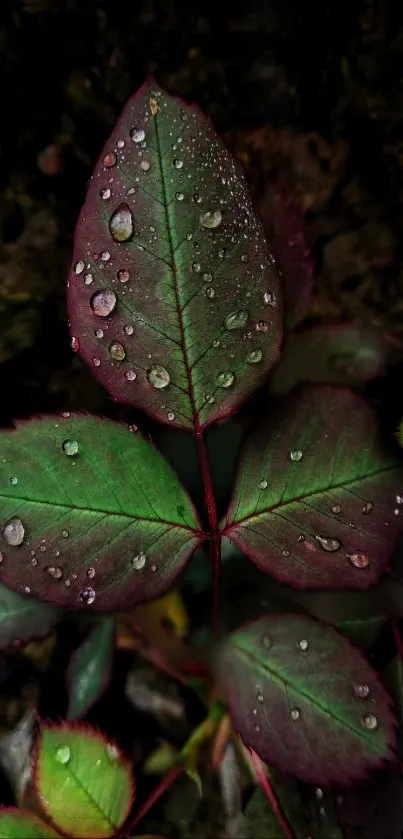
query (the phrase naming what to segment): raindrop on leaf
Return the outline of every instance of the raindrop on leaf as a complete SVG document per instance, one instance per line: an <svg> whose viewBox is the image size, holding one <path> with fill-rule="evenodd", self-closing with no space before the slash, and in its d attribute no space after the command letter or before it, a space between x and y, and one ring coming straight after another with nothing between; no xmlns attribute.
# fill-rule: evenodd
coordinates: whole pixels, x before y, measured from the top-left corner
<svg viewBox="0 0 403 839"><path fill-rule="evenodd" d="M359 569L366 569L369 565L369 557L365 554L357 552L352 554L346 554L348 559L353 566Z"/></svg>
<svg viewBox="0 0 403 839"><path fill-rule="evenodd" d="M13 546L20 546L24 539L25 533L25 529L21 519L17 518L11 518L5 525L3 529L3 534L4 538L8 545Z"/></svg>
<svg viewBox="0 0 403 839"><path fill-rule="evenodd" d="M294 462L298 462L302 459L303 455L302 451L297 449L298 450L291 450L289 455L291 460Z"/></svg>
<svg viewBox="0 0 403 839"><path fill-rule="evenodd" d="M156 364L149 368L146 374L148 380L153 387L157 389L164 389L169 385L170 381L170 376L168 372L162 365Z"/></svg>
<svg viewBox="0 0 403 839"><path fill-rule="evenodd" d="M363 699L368 697L370 693L370 688L368 684L366 683L360 683L354 685L354 695L358 698Z"/></svg>
<svg viewBox="0 0 403 839"><path fill-rule="evenodd" d="M378 720L374 713L366 713L362 718L362 725L366 728L370 730L375 730L378 726Z"/></svg>
<svg viewBox="0 0 403 839"><path fill-rule="evenodd" d="M130 209L127 204L123 204L117 208L110 218L109 228L112 238L117 242L126 242L133 236L133 217Z"/></svg>
<svg viewBox="0 0 403 839"><path fill-rule="evenodd" d="M130 561L130 567L134 568L136 570L140 570L145 566L147 559L146 555L144 552L140 552L136 556L132 557Z"/></svg>
<svg viewBox="0 0 403 839"><path fill-rule="evenodd" d="M180 159L175 158L173 162L174 168L176 168L178 170L182 169L183 165L183 161Z"/></svg>
<svg viewBox="0 0 403 839"><path fill-rule="evenodd" d="M259 488L262 489L266 489L268 485L268 481L266 479L262 479L259 483Z"/></svg>
<svg viewBox="0 0 403 839"><path fill-rule="evenodd" d="M137 374L132 370L127 370L125 373L125 378L129 381L133 381L137 378Z"/></svg>
<svg viewBox="0 0 403 839"><path fill-rule="evenodd" d="M133 128L130 132L130 136L134 143L141 143L145 138L145 131L141 128Z"/></svg>
<svg viewBox="0 0 403 839"><path fill-rule="evenodd" d="M339 550L341 546L341 541L335 538L325 537L318 534L314 537L319 543L323 549L328 552L335 552Z"/></svg>
<svg viewBox="0 0 403 839"><path fill-rule="evenodd" d="M76 262L74 266L74 271L76 275L77 275L81 274L84 270L85 269L85 265L83 261L81 260L80 260Z"/></svg>
<svg viewBox="0 0 403 839"><path fill-rule="evenodd" d="M117 159L116 153L114 152L110 152L105 155L103 159L103 163L106 168L110 168L116 165Z"/></svg>
<svg viewBox="0 0 403 839"><path fill-rule="evenodd" d="M94 589L90 587L86 587L81 591L79 596L80 596L81 601L87 605L91 605L95 600L96 596Z"/></svg>
<svg viewBox="0 0 403 839"><path fill-rule="evenodd" d="M97 291L92 297L90 302L91 308L95 315L102 317L106 317L112 313L116 305L117 299L116 295L112 290L104 289L106 290Z"/></svg>
<svg viewBox="0 0 403 839"><path fill-rule="evenodd" d="M216 379L216 385L219 387L226 388L230 387L233 383L235 378L234 373L230 371L226 371L219 374Z"/></svg>
<svg viewBox="0 0 403 839"><path fill-rule="evenodd" d="M245 310L241 310L232 313L225 318L224 324L226 329L229 330L243 329L248 321L249 316L249 312Z"/></svg>
<svg viewBox="0 0 403 839"><path fill-rule="evenodd" d="M222 214L220 210L215 210L213 211L209 211L200 217L200 224L204 227L208 229L215 229L221 224L222 220Z"/></svg>
<svg viewBox="0 0 403 839"><path fill-rule="evenodd" d="M48 566L46 569L47 573L54 579L56 580L60 580L63 576L63 572L61 568L57 566Z"/></svg>
<svg viewBox="0 0 403 839"><path fill-rule="evenodd" d="M295 720L299 719L300 715L300 711L298 708L295 708L291 709L290 714L291 718L295 721Z"/></svg>
<svg viewBox="0 0 403 839"><path fill-rule="evenodd" d="M119 362L124 360L126 356L126 352L123 346L118 342L113 342L109 348L109 354L112 359Z"/></svg>
<svg viewBox="0 0 403 839"><path fill-rule="evenodd" d="M65 455L70 456L75 456L78 454L79 448L78 442L75 440L66 439L68 440L63 441L62 446L62 450Z"/></svg>
<svg viewBox="0 0 403 839"><path fill-rule="evenodd" d="M69 746L63 745L58 748L55 755L56 759L59 763L63 765L67 764L70 760L71 754Z"/></svg>

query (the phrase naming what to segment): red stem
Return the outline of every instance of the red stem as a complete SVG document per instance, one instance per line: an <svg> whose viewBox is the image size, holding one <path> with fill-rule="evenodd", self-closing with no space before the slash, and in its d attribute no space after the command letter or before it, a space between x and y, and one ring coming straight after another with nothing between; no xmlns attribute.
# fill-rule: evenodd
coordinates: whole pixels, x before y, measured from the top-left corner
<svg viewBox="0 0 403 839"><path fill-rule="evenodd" d="M219 532L214 492L205 441L201 430L197 430L196 435L196 442L200 468L204 487L205 499L211 538L210 547L210 556L212 564L213 592L213 634L216 639L219 634L219 623L220 579L221 553L221 544Z"/></svg>
<svg viewBox="0 0 403 839"><path fill-rule="evenodd" d="M149 811L156 802L173 784L182 773L183 770L181 766L173 766L167 773L150 795L139 810L130 824L130 834L138 823Z"/></svg>
<svg viewBox="0 0 403 839"><path fill-rule="evenodd" d="M393 620L392 625L392 630L397 650L398 657L403 660L403 644L399 629L396 620Z"/></svg>
<svg viewBox="0 0 403 839"><path fill-rule="evenodd" d="M265 773L261 760L255 752L251 749L249 749L250 756L256 773L256 778L259 784L269 801L277 821L283 832L286 839L295 839L295 835L286 817L281 808L281 806L271 785L269 777Z"/></svg>

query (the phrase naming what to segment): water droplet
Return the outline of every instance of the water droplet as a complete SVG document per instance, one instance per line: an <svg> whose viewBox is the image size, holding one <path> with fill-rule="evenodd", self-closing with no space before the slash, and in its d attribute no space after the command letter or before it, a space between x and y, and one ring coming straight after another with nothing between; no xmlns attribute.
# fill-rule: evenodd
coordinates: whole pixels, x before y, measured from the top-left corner
<svg viewBox="0 0 403 839"><path fill-rule="evenodd" d="M328 552L335 552L339 550L341 546L341 541L335 538L325 537L318 534L314 537L319 543L323 549Z"/></svg>
<svg viewBox="0 0 403 839"><path fill-rule="evenodd" d="M299 543L305 541L305 537L304 534L299 534L297 540Z"/></svg>
<svg viewBox="0 0 403 839"><path fill-rule="evenodd" d="M291 460L294 462L298 462L302 459L303 455L303 453L301 450L297 449L298 450L291 450L289 455Z"/></svg>
<svg viewBox="0 0 403 839"><path fill-rule="evenodd" d="M92 284L93 280L93 276L91 273L87 273L85 274L84 275L84 281L85 285L89 285Z"/></svg>
<svg viewBox="0 0 403 839"><path fill-rule="evenodd" d="M138 554L131 558L130 563L129 562L130 566L136 570L140 570L145 566L147 559L146 554L143 552L139 552Z"/></svg>
<svg viewBox="0 0 403 839"><path fill-rule="evenodd" d="M68 440L63 441L62 446L62 452L68 456L74 456L78 454L79 448L78 442L75 440L66 439Z"/></svg>
<svg viewBox="0 0 403 839"><path fill-rule="evenodd" d="M104 200L105 200L109 199L111 195L111 191L110 188L105 187L100 190L100 197Z"/></svg>
<svg viewBox="0 0 403 839"><path fill-rule="evenodd" d="M101 361L99 357L93 357L92 360L92 362L95 367L99 367L101 365Z"/></svg>
<svg viewBox="0 0 403 839"><path fill-rule="evenodd" d="M105 262L109 261L110 257L110 252L106 250L100 253L100 259L104 262Z"/></svg>
<svg viewBox="0 0 403 839"><path fill-rule="evenodd" d="M130 131L130 136L134 143L140 143L144 141L145 137L145 133L144 129L135 127Z"/></svg>
<svg viewBox="0 0 403 839"><path fill-rule="evenodd" d="M266 321L262 320L261 320L256 323L256 331L266 333L268 330L268 324Z"/></svg>
<svg viewBox="0 0 403 839"><path fill-rule="evenodd" d="M357 552L352 554L346 554L348 559L353 566L359 569L364 569L368 567L369 563L369 558L366 554Z"/></svg>
<svg viewBox="0 0 403 839"><path fill-rule="evenodd" d="M125 373L125 378L129 381L133 381L137 378L137 374L132 370L127 370Z"/></svg>
<svg viewBox="0 0 403 839"><path fill-rule="evenodd" d="M131 211L127 204L123 204L117 208L112 215L109 222L109 228L112 238L117 242L126 242L133 236L133 219Z"/></svg>
<svg viewBox="0 0 403 839"><path fill-rule="evenodd" d="M340 505L336 504L332 506L331 509L334 514L338 514L341 512L341 508Z"/></svg>
<svg viewBox="0 0 403 839"><path fill-rule="evenodd" d="M264 305L269 305L273 307L276 306L277 301L276 296L274 292L266 291L263 295L263 301Z"/></svg>
<svg viewBox="0 0 403 839"><path fill-rule="evenodd" d="M262 489L266 489L268 486L268 482L266 479L262 479L259 483L259 488Z"/></svg>
<svg viewBox="0 0 403 839"><path fill-rule="evenodd" d="M202 278L205 283L209 283L212 282L213 277L211 273L204 273L202 276Z"/></svg>
<svg viewBox="0 0 403 839"><path fill-rule="evenodd" d="M74 271L76 275L77 275L81 274L84 270L85 269L85 265L83 261L81 260L80 260L76 262L74 266Z"/></svg>
<svg viewBox="0 0 403 839"><path fill-rule="evenodd" d="M193 271L196 273L200 273L201 269L201 267L200 263L196 262L194 262L192 266Z"/></svg>
<svg viewBox="0 0 403 839"><path fill-rule="evenodd" d="M259 703L263 703L264 701L264 697L262 693L259 693L257 696L257 700Z"/></svg>
<svg viewBox="0 0 403 839"><path fill-rule="evenodd" d="M306 651L308 647L308 643L307 639L303 638L298 643L299 648L303 651Z"/></svg>
<svg viewBox="0 0 403 839"><path fill-rule="evenodd" d="M65 529L63 530L62 531L62 537L64 538L68 538L69 534L69 531Z"/></svg>
<svg viewBox="0 0 403 839"><path fill-rule="evenodd" d="M396 496L396 502L398 505L402 505L403 503L403 496L397 495Z"/></svg>
<svg viewBox="0 0 403 839"><path fill-rule="evenodd" d="M14 486L18 484L18 478L16 476L12 476L11 478L10 476L10 484Z"/></svg>
<svg viewBox="0 0 403 839"><path fill-rule="evenodd" d="M354 685L354 695L358 698L363 699L368 697L370 693L370 688L368 684L366 683L358 683Z"/></svg>
<svg viewBox="0 0 403 839"><path fill-rule="evenodd" d="M373 502L369 501L364 504L362 508L362 512L365 514L369 514L373 508Z"/></svg>
<svg viewBox="0 0 403 839"><path fill-rule="evenodd" d="M147 160L142 160L140 163L140 168L145 172L149 171L151 167L151 163Z"/></svg>
<svg viewBox="0 0 403 839"><path fill-rule="evenodd" d="M216 379L216 385L219 387L226 388L230 387L233 383L235 378L234 373L230 371L226 371L219 374Z"/></svg>
<svg viewBox="0 0 403 839"><path fill-rule="evenodd" d="M370 730L375 730L378 726L378 720L374 713L366 713L362 718L361 722L364 727Z"/></svg>
<svg viewBox="0 0 403 839"><path fill-rule="evenodd" d="M125 269L122 269L117 272L117 277L120 283L125 283L129 281L130 277L129 271Z"/></svg>
<svg viewBox="0 0 403 839"><path fill-rule="evenodd" d="M95 569L93 567L89 567L87 570L87 576L89 579L93 579L96 573Z"/></svg>
<svg viewBox="0 0 403 839"><path fill-rule="evenodd" d="M104 333L102 329L96 329L94 332L95 337L99 339L100 339L103 337Z"/></svg>
<svg viewBox="0 0 403 839"><path fill-rule="evenodd" d="M175 158L173 161L173 165L177 170L182 169L183 165L183 161L181 159Z"/></svg>
<svg viewBox="0 0 403 839"><path fill-rule="evenodd" d="M200 224L204 227L208 229L215 229L221 224L222 220L222 214L220 210L212 210L208 211L200 217Z"/></svg>
<svg viewBox="0 0 403 839"><path fill-rule="evenodd" d="M151 570L153 573L156 572L156 565L154 564L151 565Z"/></svg>
<svg viewBox="0 0 403 839"><path fill-rule="evenodd" d="M294 708L290 710L290 715L293 720L297 720L300 716L300 711L298 708Z"/></svg>
<svg viewBox="0 0 403 839"><path fill-rule="evenodd" d="M63 572L61 568L57 566L48 566L46 569L47 573L54 579L56 580L60 580L63 576Z"/></svg>
<svg viewBox="0 0 403 839"><path fill-rule="evenodd" d="M112 313L116 305L117 299L116 295L112 290L104 289L106 290L97 291L92 297L90 303L93 313L100 317L106 317Z"/></svg>
<svg viewBox="0 0 403 839"><path fill-rule="evenodd" d="M176 192L175 195L176 201L177 199L180 203L181 202L184 200L184 193L182 192Z"/></svg>
<svg viewBox="0 0 403 839"><path fill-rule="evenodd" d="M109 354L112 359L119 362L124 360L126 356L126 352L123 346L118 342L113 342L109 348Z"/></svg>
<svg viewBox="0 0 403 839"><path fill-rule="evenodd" d="M103 159L103 163L106 168L110 168L116 165L117 159L116 153L114 152L110 152L105 155Z"/></svg>
<svg viewBox="0 0 403 839"><path fill-rule="evenodd" d="M318 787L315 790L315 795L318 800L322 800L324 796L324 793L322 789Z"/></svg>
<svg viewBox="0 0 403 839"><path fill-rule="evenodd" d="M232 313L225 318L224 325L227 330L244 329L249 317L249 312L245 310L241 310Z"/></svg>
<svg viewBox="0 0 403 839"><path fill-rule="evenodd" d="M169 421L173 421L175 418L175 413L171 411L169 413L168 411L167 417Z"/></svg>
<svg viewBox="0 0 403 839"><path fill-rule="evenodd" d="M70 761L71 754L70 749L68 745L61 745L56 751L56 756L55 754L56 759L60 764L65 765Z"/></svg>
<svg viewBox="0 0 403 839"><path fill-rule="evenodd" d="M96 594L93 588L91 587L86 587L81 591L79 596L80 596L81 601L87 605L91 605L95 600Z"/></svg>
<svg viewBox="0 0 403 839"><path fill-rule="evenodd" d="M261 361L263 356L262 350L260 349L255 349L257 350L252 350L247 356L247 362L250 363L257 363Z"/></svg>
<svg viewBox="0 0 403 839"><path fill-rule="evenodd" d="M195 193L193 197L193 199L196 204L200 204L202 202L202 198L199 193Z"/></svg>
<svg viewBox="0 0 403 839"><path fill-rule="evenodd" d="M125 325L124 327L124 331L126 335L132 335L134 331L134 329L132 325Z"/></svg>
<svg viewBox="0 0 403 839"><path fill-rule="evenodd" d="M11 518L5 525L3 529L3 534L4 538L8 545L13 546L20 546L24 539L25 534L25 530L24 526L22 522L19 518Z"/></svg>
<svg viewBox="0 0 403 839"><path fill-rule="evenodd" d="M156 364L149 368L146 374L148 380L153 387L157 389L164 389L169 385L170 381L170 376L168 372L162 365Z"/></svg>
<svg viewBox="0 0 403 839"><path fill-rule="evenodd" d="M207 287L205 290L205 296L211 299L215 296L215 293L214 288L210 287Z"/></svg>
<svg viewBox="0 0 403 839"><path fill-rule="evenodd" d="M120 754L118 749L115 744L111 743L107 743L105 749L107 756L108 757L110 761L115 762L118 760Z"/></svg>
<svg viewBox="0 0 403 839"><path fill-rule="evenodd" d="M77 338L76 337L72 337L71 340L71 348L74 352L78 352L80 348L80 344Z"/></svg>

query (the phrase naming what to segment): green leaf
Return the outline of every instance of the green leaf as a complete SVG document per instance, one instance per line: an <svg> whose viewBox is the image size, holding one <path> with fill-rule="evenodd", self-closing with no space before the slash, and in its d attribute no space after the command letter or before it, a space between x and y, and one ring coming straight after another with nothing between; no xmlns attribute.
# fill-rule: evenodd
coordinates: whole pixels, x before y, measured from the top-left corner
<svg viewBox="0 0 403 839"><path fill-rule="evenodd" d="M162 422L199 432L207 425L230 414L262 383L279 356L282 328L280 280L260 222L254 211L245 178L203 113L160 89L153 80L148 80L126 105L98 160L76 230L74 254L68 284L68 305L74 348L78 349L93 373L115 399L145 410Z"/></svg>
<svg viewBox="0 0 403 839"><path fill-rule="evenodd" d="M14 641L25 642L44 637L50 632L60 615L60 611L55 607L18 594L5 586L0 584L0 649L7 649Z"/></svg>
<svg viewBox="0 0 403 839"><path fill-rule="evenodd" d="M76 724L64 725L43 725L35 758L34 774L36 787L44 810L59 829L73 837L96 839L112 836L123 824L132 805L134 784L129 764L117 747L94 729Z"/></svg>
<svg viewBox="0 0 403 839"><path fill-rule="evenodd" d="M347 637L356 644L364 649L369 649L373 644L379 635L387 619L385 616L371 617L353 620L346 620L338 623L339 630Z"/></svg>
<svg viewBox="0 0 403 839"><path fill-rule="evenodd" d="M308 824L304 811L301 796L296 782L283 776L270 769L270 783L283 812L291 828L296 839L306 839L309 833ZM261 788L256 788L248 802L245 811L249 830L247 835L252 839L284 839L285 834L279 825L269 801Z"/></svg>
<svg viewBox="0 0 403 839"><path fill-rule="evenodd" d="M98 700L109 683L112 669L114 644L114 628L115 624L114 617L104 617L99 623L88 635L72 656L67 673L67 678L69 697L69 702L67 718L73 720L84 716L92 705Z"/></svg>
<svg viewBox="0 0 403 839"><path fill-rule="evenodd" d="M392 702L374 671L359 650L331 627L304 616L290 615L270 615L248 624L229 636L218 649L217 666L218 677L226 698L234 725L245 744L256 752L262 760L311 783L347 783L363 778L370 769L393 757L395 742L395 721L391 708Z"/></svg>
<svg viewBox="0 0 403 839"><path fill-rule="evenodd" d="M75 609L88 608L106 610L128 609L140 602L161 594L172 582L194 551L199 541L197 513L170 466L152 445L122 425L95 417L65 414L59 417L47 417L18 424L17 430L0 433L0 548L3 558L0 568L0 579L13 589Z"/></svg>
<svg viewBox="0 0 403 839"><path fill-rule="evenodd" d="M403 526L403 515L398 516L403 480L403 464L382 445L376 416L364 401L346 390L311 386L299 395L286 401L269 419L265 418L249 436L245 444L223 533L262 570L296 588L365 588L377 581L384 569Z"/></svg>
<svg viewBox="0 0 403 839"><path fill-rule="evenodd" d="M52 839L59 836L54 830L32 814L19 809L10 807L10 808L0 808L0 839Z"/></svg>

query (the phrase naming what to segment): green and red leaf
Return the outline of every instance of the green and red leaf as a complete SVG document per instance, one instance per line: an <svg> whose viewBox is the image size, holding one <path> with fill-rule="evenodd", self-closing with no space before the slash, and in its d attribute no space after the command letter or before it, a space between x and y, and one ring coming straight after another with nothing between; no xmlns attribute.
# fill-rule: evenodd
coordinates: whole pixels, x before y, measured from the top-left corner
<svg viewBox="0 0 403 839"><path fill-rule="evenodd" d="M95 417L65 414L59 417L47 417L18 424L17 430L1 432L0 437L0 549L3 561L0 566L0 579L17 591L75 609L88 608L106 610L129 609L140 602L161 594L172 582L194 551L200 538L197 516L192 504L173 471L158 451L141 437L122 425Z"/></svg>
<svg viewBox="0 0 403 839"><path fill-rule="evenodd" d="M288 400L268 419L263 420L246 441L223 533L262 570L297 588L364 588L377 581L385 568L403 524L403 463L382 446L376 416L363 400L346 390L308 386L300 395Z"/></svg>
<svg viewBox="0 0 403 839"><path fill-rule="evenodd" d="M217 674L225 695L233 722L245 745L253 749L266 762L305 781L322 785L333 783L347 784L363 777L386 759L392 759L395 742L395 720L392 710L392 702L377 676L360 651L331 627L304 616L290 615L266 616L238 630L222 643L217 652Z"/></svg>
<svg viewBox="0 0 403 839"><path fill-rule="evenodd" d="M31 598L18 594L5 586L0 584L0 649L5 649L15 642L24 643L35 639L44 637L50 632L57 620L60 613L57 607L37 601Z"/></svg>
<svg viewBox="0 0 403 839"><path fill-rule="evenodd" d="M69 699L67 718L71 720L77 719L85 715L91 707L101 696L109 683L112 671L114 644L114 635L115 619L111 616L101 617L99 624L90 631L88 635L72 656L67 672L67 680Z"/></svg>
<svg viewBox="0 0 403 839"><path fill-rule="evenodd" d="M134 783L129 763L116 746L96 731L86 726L75 724L66 725L43 725L41 731L35 756L34 779L43 809L60 830L72 837L99 839L112 836L123 825L131 808L134 792Z"/></svg>
<svg viewBox="0 0 403 839"><path fill-rule="evenodd" d="M35 816L27 811L22 810L15 808L0 808L0 835L1 839L54 839L59 836L51 827L43 822Z"/></svg>
<svg viewBox="0 0 403 839"><path fill-rule="evenodd" d="M234 411L239 404L261 384L279 355L282 319L279 280L260 222L254 212L245 178L201 111L169 95L149 79L128 102L98 160L76 230L74 256L68 283L68 304L73 344L114 399L139 407L164 422L196 431Z"/></svg>

